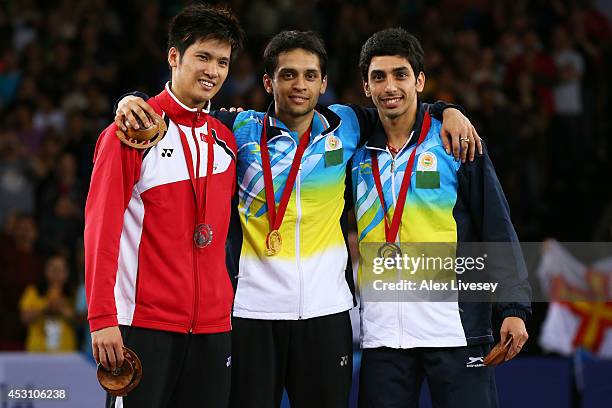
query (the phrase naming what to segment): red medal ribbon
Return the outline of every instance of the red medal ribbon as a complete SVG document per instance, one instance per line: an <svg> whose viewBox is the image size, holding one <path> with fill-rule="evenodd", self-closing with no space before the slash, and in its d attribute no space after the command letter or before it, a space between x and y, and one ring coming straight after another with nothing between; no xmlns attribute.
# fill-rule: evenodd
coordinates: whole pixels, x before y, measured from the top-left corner
<svg viewBox="0 0 612 408"><path fill-rule="evenodd" d="M373 150L371 151L372 171L377 191L382 208L384 218L386 242L390 243L395 242L398 233L405 204L411 182L411 177L417 149L426 137L431 125L431 117L427 111L424 117L420 135L416 145L410 155L403 177L395 210L392 218L391 225L389 225L382 187L377 152Z"/></svg>
<svg viewBox="0 0 612 408"><path fill-rule="evenodd" d="M306 132L301 136L279 204L277 211L275 201L275 195L271 167L271 162L267 143L266 132L268 120L267 113L264 117L263 127L260 139L260 148L262 160L262 166L264 181L265 193L268 210L268 215L270 231L277 230L280 228L293 188L301 162L302 157L309 141L312 125L310 125Z"/></svg>
<svg viewBox="0 0 612 408"><path fill-rule="evenodd" d="M213 172L214 152L214 143L212 133L212 129L209 129L207 120L205 126L209 134L205 135L207 146L207 167L206 176L203 180L203 197L201 197L200 180L200 150L198 141L195 132L196 116L191 128L192 137L195 145L196 153L196 158L195 175L191 151L186 136L177 123L177 128L179 132L190 179L194 194L196 205L196 226L206 222L206 208L208 200L209 180L212 176ZM200 112L198 111L198 117Z"/></svg>

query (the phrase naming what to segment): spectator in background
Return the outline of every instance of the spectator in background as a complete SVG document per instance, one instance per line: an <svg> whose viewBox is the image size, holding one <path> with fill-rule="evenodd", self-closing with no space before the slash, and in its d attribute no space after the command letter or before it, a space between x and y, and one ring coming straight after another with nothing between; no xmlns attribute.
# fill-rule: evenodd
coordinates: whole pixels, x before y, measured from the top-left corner
<svg viewBox="0 0 612 408"><path fill-rule="evenodd" d="M76 350L76 335L73 327L74 309L74 294L68 279L69 277L68 264L66 258L61 255L53 255L47 260L43 277L37 285L29 285L24 291L19 304L23 323L27 326L26 350L32 352L67 352Z"/></svg>
<svg viewBox="0 0 612 408"><path fill-rule="evenodd" d="M56 133L59 134L63 133L65 129L65 112L54 103L50 96L43 94L38 97L38 104L37 109L33 117L33 124L35 129L46 131L51 130Z"/></svg>
<svg viewBox="0 0 612 408"><path fill-rule="evenodd" d="M17 63L17 55L13 49L9 48L5 49L4 53L0 59L0 108L7 106L13 101L21 78L21 73L18 68Z"/></svg>
<svg viewBox="0 0 612 408"><path fill-rule="evenodd" d="M553 35L554 53L553 57L557 73L557 83L553 89L555 107L555 111L558 116L556 120L560 121L559 126L569 131L571 136L576 136L579 132L579 119L583 112L582 95L582 88L581 81L584 70L585 63L583 58L573 47L572 41L566 28L562 26L555 27Z"/></svg>
<svg viewBox="0 0 612 408"><path fill-rule="evenodd" d="M39 214L43 215L40 225L41 233L40 239L41 247L47 253L65 250L73 247L75 243L82 234L83 228L83 217L81 209L83 204L83 192L77 174L76 161L73 155L69 153L64 153L60 156L52 175L42 185L39 200Z"/></svg>
<svg viewBox="0 0 612 408"><path fill-rule="evenodd" d="M92 127L85 115L85 112L80 110L71 110L67 117L67 129L64 135L65 151L71 153L77 162L77 178L80 182L84 195L88 186L91 172L91 164L93 161L93 155L97 139L96 134L92 131Z"/></svg>
<svg viewBox="0 0 612 408"><path fill-rule="evenodd" d="M34 186L31 177L31 171L30 164L26 157L25 148L15 132L10 130L5 130L0 128L0 226L4 223L9 214L16 211L29 213L34 211Z"/></svg>
<svg viewBox="0 0 612 408"><path fill-rule="evenodd" d="M14 109L9 117L12 122L10 124L16 131L18 139L21 144L25 145L27 153L36 153L40 146L44 137L45 133L43 130L35 128L33 123L34 107L32 103L26 102L22 102L14 107Z"/></svg>
<svg viewBox="0 0 612 408"><path fill-rule="evenodd" d="M575 50L574 41L567 29L561 25L554 27L552 34L553 52L552 56L556 67L556 84L552 87L555 109L555 113L552 118L548 144L551 152L549 164L551 174L550 185L551 202L558 202L566 199L568 190L581 189L582 180L586 163L581 165L576 170L576 163L582 163L587 157L587 147L592 136L583 126L583 88L582 79L585 68L585 61L582 55ZM562 228L562 234L556 236L562 239L570 239L577 240L576 235L571 232L575 230L575 220L569 220ZM550 214L552 220L562 218L572 206L571 202L563 206L554 206ZM571 161L567 153L571 151ZM574 210L578 210L574 204Z"/></svg>
<svg viewBox="0 0 612 408"><path fill-rule="evenodd" d="M21 322L18 305L20 297L26 287L33 284L39 280L42 274L43 262L35 249L37 234L36 224L32 215L22 214L15 214L7 225L10 227L0 247L0 328L0 350L23 350L25 332Z"/></svg>

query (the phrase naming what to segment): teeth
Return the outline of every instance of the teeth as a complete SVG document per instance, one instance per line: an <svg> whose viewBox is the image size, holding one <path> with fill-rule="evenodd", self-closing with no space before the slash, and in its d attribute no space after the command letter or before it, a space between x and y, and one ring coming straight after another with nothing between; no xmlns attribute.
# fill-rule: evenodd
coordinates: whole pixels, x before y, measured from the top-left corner
<svg viewBox="0 0 612 408"><path fill-rule="evenodd" d="M394 98L390 99L384 99L384 102L387 103L395 103L400 101L402 99L400 98Z"/></svg>
<svg viewBox="0 0 612 408"><path fill-rule="evenodd" d="M199 82L208 87L212 88L214 85L214 84L208 81L202 80L199 81Z"/></svg>

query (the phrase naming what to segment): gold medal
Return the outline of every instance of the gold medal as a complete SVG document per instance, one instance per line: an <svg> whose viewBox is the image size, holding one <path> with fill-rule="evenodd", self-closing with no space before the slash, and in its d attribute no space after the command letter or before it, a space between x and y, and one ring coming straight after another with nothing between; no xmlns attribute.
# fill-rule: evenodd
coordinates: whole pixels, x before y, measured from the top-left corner
<svg viewBox="0 0 612 408"><path fill-rule="evenodd" d="M280 232L277 230L273 230L268 233L266 240L266 245L265 256L273 256L277 255L280 251L282 246L282 238Z"/></svg>

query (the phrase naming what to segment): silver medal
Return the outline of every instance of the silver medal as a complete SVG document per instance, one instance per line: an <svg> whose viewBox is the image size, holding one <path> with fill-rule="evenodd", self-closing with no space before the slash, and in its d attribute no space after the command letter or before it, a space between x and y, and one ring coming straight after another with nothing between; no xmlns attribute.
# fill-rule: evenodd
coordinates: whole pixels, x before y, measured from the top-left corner
<svg viewBox="0 0 612 408"><path fill-rule="evenodd" d="M212 228L209 224L203 223L197 226L193 236L195 244L198 248L202 248L206 247L212 243L213 237L213 232Z"/></svg>

